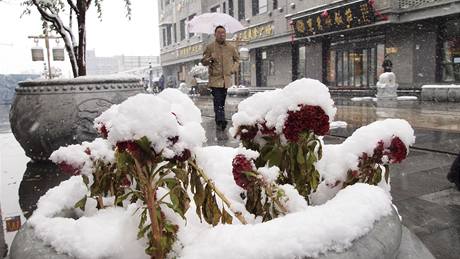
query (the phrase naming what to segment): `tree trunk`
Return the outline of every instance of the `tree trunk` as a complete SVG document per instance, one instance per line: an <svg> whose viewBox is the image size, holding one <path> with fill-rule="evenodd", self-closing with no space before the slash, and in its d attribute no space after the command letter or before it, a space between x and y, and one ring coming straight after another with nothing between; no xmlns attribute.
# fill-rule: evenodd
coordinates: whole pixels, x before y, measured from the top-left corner
<svg viewBox="0 0 460 259"><path fill-rule="evenodd" d="M86 13L88 6L87 7L87 2L84 0L78 0L77 3L78 13L77 17L78 27L78 45L77 60L78 72L78 76L85 76L86 74Z"/></svg>

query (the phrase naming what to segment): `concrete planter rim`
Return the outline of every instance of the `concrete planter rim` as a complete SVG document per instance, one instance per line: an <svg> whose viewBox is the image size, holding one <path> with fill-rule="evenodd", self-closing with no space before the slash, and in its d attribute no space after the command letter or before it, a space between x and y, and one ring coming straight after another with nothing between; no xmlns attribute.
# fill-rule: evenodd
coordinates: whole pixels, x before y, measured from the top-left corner
<svg viewBox="0 0 460 259"><path fill-rule="evenodd" d="M68 79L51 79L53 80L42 79L22 81L17 84L21 87L44 86L51 86L66 85L73 84L71 85L92 84L97 84L120 83L136 83L142 80L138 77L132 76L122 76L118 77L114 76L99 76L95 77L80 77Z"/></svg>
<svg viewBox="0 0 460 259"><path fill-rule="evenodd" d="M396 258L399 250L402 238L402 224L394 207L389 215L381 217L373 226L368 233L361 237L352 241L352 245L343 252L330 251L317 257L319 259L353 259L360 258L364 259L381 258L386 258L391 259ZM14 240L11 248L10 259L70 259L75 257L65 254L59 254L51 246L47 245L36 237L33 229L30 225L26 223L21 228ZM55 216L57 217L77 218L73 210L65 210ZM28 242L31 244L24 244ZM306 256L304 259L308 259Z"/></svg>

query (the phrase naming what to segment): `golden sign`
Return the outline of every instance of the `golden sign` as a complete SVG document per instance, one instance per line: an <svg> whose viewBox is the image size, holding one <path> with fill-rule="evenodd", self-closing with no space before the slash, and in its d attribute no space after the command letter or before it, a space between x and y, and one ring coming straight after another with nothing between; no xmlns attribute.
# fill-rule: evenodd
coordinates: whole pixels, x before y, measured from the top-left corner
<svg viewBox="0 0 460 259"><path fill-rule="evenodd" d="M203 45L201 44L197 44L189 46L179 49L178 54L179 57L185 57L202 54L203 50Z"/></svg>
<svg viewBox="0 0 460 259"><path fill-rule="evenodd" d="M250 41L255 40L261 38L268 37L272 35L273 35L273 24L271 23L267 23L269 24L265 24L248 28L245 30L237 34L238 38L239 38L244 41Z"/></svg>

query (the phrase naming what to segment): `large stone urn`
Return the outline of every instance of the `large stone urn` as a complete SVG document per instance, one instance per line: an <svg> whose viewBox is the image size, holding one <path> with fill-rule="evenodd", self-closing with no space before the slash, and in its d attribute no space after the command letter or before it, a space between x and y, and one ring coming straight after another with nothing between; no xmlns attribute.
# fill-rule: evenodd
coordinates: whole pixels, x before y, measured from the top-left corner
<svg viewBox="0 0 460 259"><path fill-rule="evenodd" d="M143 86L138 78L132 77L80 77L82 78L51 80L37 80L20 82L16 90L16 95L10 111L10 121L12 131L17 140L25 151L26 155L35 161L46 161L52 152L60 147L94 139L98 135L93 126L93 119L114 104L118 104L128 97L144 91Z"/></svg>

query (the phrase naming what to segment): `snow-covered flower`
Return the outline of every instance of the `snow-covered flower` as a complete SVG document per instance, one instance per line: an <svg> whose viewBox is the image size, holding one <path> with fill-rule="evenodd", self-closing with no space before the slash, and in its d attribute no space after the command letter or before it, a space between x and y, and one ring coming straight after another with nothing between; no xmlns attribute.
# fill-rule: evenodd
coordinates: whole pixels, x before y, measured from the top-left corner
<svg viewBox="0 0 460 259"><path fill-rule="evenodd" d="M240 154L239 154L237 155L236 155L232 162L232 167L233 167L232 171L234 179L237 185L246 190L250 189L251 185L251 179L248 177L247 172L249 172L253 171L253 166L250 160L247 159L244 155Z"/></svg>
<svg viewBox="0 0 460 259"><path fill-rule="evenodd" d="M300 110L296 111L289 111L288 116L286 120L284 125L283 132L286 138L287 139L292 142L298 142L299 134L303 132L311 131L320 136L327 134L329 130L329 116L324 112L322 108L318 106L304 105L299 105Z"/></svg>

